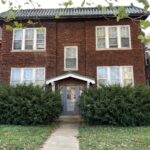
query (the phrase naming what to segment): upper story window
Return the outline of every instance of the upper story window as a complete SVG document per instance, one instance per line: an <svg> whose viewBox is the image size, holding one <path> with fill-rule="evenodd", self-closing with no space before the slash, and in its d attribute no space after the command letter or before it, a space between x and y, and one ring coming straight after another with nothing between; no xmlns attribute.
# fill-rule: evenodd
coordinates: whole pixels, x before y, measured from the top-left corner
<svg viewBox="0 0 150 150"><path fill-rule="evenodd" d="M13 51L20 51L41 50L45 50L46 48L46 28L27 28L25 29L14 29L13 34Z"/></svg>
<svg viewBox="0 0 150 150"><path fill-rule="evenodd" d="M131 41L130 30L130 26L128 25L125 25L121 26L97 26L96 29L96 48L97 50L106 49L130 49L131 47Z"/></svg>
<svg viewBox="0 0 150 150"><path fill-rule="evenodd" d="M11 71L11 77L10 81L11 85L23 84L30 85L28 84L40 85L40 86L44 85L45 81L45 68L12 68Z"/></svg>
<svg viewBox="0 0 150 150"><path fill-rule="evenodd" d="M69 70L78 70L78 47L76 46L67 46L69 47L65 47L64 52L64 70L68 71Z"/></svg>
<svg viewBox="0 0 150 150"><path fill-rule="evenodd" d="M119 84L123 86L132 85L134 85L133 72L133 66L105 66L101 67L97 67L97 84L100 85L100 84L109 85Z"/></svg>

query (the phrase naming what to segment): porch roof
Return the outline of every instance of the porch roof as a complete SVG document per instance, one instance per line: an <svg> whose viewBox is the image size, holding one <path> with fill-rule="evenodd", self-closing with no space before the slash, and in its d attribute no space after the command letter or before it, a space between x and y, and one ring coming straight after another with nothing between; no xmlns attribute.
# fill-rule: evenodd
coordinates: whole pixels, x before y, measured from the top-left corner
<svg viewBox="0 0 150 150"><path fill-rule="evenodd" d="M95 84L95 80L89 77L85 76L75 73L70 72L59 76L57 76L53 78L48 79L46 82L47 85L54 82L65 79L70 78L72 78L87 82L93 84Z"/></svg>

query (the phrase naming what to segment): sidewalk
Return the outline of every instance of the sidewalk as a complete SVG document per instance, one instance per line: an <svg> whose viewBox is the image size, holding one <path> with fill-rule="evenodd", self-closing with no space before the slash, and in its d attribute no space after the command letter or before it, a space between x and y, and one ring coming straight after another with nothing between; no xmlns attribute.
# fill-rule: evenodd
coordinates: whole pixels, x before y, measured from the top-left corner
<svg viewBox="0 0 150 150"><path fill-rule="evenodd" d="M77 138L78 134L78 132L79 124L71 123L73 124L69 123L63 123L65 124L61 124L59 128L52 134L43 146L44 147L40 150L79 150L79 142Z"/></svg>

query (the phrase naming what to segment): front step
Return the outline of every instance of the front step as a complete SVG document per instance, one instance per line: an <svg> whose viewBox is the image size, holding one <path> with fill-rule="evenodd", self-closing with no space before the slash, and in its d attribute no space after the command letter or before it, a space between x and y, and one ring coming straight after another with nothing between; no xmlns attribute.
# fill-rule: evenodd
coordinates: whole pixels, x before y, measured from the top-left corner
<svg viewBox="0 0 150 150"><path fill-rule="evenodd" d="M81 116L59 116L61 117L57 120L61 122L71 123L82 122L83 120L82 121Z"/></svg>

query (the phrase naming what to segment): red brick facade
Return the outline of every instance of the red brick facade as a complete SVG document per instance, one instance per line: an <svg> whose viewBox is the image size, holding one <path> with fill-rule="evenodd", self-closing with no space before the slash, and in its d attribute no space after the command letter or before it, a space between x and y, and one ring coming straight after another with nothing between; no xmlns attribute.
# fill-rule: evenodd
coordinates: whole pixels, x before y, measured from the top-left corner
<svg viewBox="0 0 150 150"><path fill-rule="evenodd" d="M9 84L10 80L10 75L11 67L46 67L46 79L60 75L64 73L64 46L78 46L78 52L79 70L76 72L85 76L91 77L96 79L96 70L97 66L114 66L132 65L134 69L134 78L135 84L145 84L146 82L145 72L144 55L144 47L137 38L141 31L140 32L139 24L133 22L133 21L127 19L116 23L116 20L92 19L75 19L73 20L68 20L46 21L41 21L42 25L47 28L46 39L46 51L40 52L11 52L12 48L12 32L6 31L4 26L3 28L3 32L2 47L0 51L0 78L1 82L4 82ZM131 38L132 50L110 50L96 51L96 42L95 27L103 25L130 25L131 29Z"/></svg>

